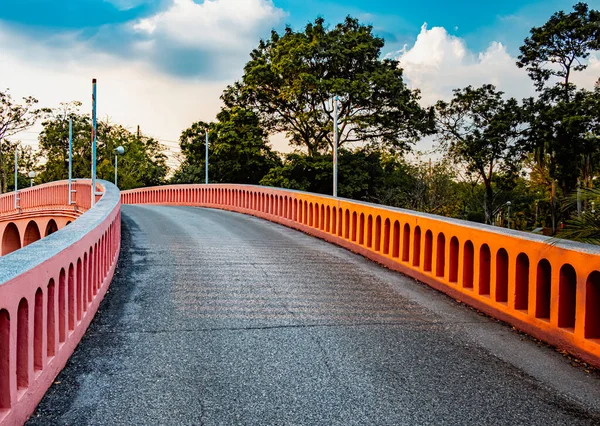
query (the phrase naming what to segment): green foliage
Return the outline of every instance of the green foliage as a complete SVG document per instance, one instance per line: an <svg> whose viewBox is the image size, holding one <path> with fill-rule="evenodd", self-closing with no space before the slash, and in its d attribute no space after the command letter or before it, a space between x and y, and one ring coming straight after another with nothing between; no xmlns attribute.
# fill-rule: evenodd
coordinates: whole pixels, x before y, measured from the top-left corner
<svg viewBox="0 0 600 426"><path fill-rule="evenodd" d="M507 100L503 99L503 92L497 91L493 85L485 85L479 88L468 87L455 90L453 99L448 103L440 100L436 106L438 131L441 140L452 158L465 165L468 172L474 173L482 180L486 190L484 200L485 223L491 224L494 205L493 180L500 173L513 173L520 165L522 150L519 143L521 116L517 101L513 98Z"/></svg>
<svg viewBox="0 0 600 426"><path fill-rule="evenodd" d="M16 134L33 126L38 119L46 110L36 108L37 99L30 97L24 97L22 103L15 103L8 90L0 91L0 193L7 191L10 172L13 163L12 158L8 155L11 150L11 146L3 146L7 144L6 139Z"/></svg>
<svg viewBox="0 0 600 426"><path fill-rule="evenodd" d="M312 155L329 151L333 148L333 113L332 96L339 96L341 103L339 112L340 146L357 141L406 148L430 128L429 114L418 105L419 93L408 89L402 78L402 71L397 61L379 59L385 41L373 35L371 26L362 25L355 19L349 17L329 31L321 17L307 25L303 32L294 32L289 26L282 35L273 31L269 40L262 40L252 52L242 80L227 88L222 97L227 106L241 106L255 112L269 133L285 132L293 146L303 147Z"/></svg>
<svg viewBox="0 0 600 426"><path fill-rule="evenodd" d="M270 147L256 115L252 112L239 107L234 107L230 109L223 109L217 116L217 123L196 122L189 128L183 131L179 141L184 160L181 166L175 173L171 181L175 183L203 183L205 179L205 145L206 129L209 128L209 174L210 182L221 183L256 184L268 173L270 169L279 165L280 160Z"/></svg>
<svg viewBox="0 0 600 426"><path fill-rule="evenodd" d="M119 157L119 187L125 190L145 186L153 186L162 184L167 173L166 157L162 152L162 147L156 140L143 136L138 137L121 126L105 122L99 122L97 130L97 178L114 181L114 149L120 145L124 147L126 153ZM73 178L89 178L91 174L91 118L78 114L79 102L61 104L59 109L53 111L43 123L44 128L39 137L40 152L47 162L41 166L40 181L46 182L68 178L69 143L69 118L73 124Z"/></svg>
<svg viewBox="0 0 600 426"><path fill-rule="evenodd" d="M332 184L333 180L332 155L328 154L318 154L310 156L297 152L287 155L282 165L274 168L261 180L260 185L294 189L324 194L331 194L333 189ZM362 200L370 200L376 194L376 188L383 184L384 172L380 160L380 152L367 149L361 149L354 151L339 149L338 174L339 180L338 193L340 197Z"/></svg>
<svg viewBox="0 0 600 426"><path fill-rule="evenodd" d="M518 58L517 66L526 68L537 89L541 92L552 76L563 80L562 89L566 100L568 100L571 71L582 71L588 66L581 61L589 57L591 51L600 49L600 13L595 10L590 10L586 3L578 3L573 6L574 11L568 14L562 11L556 12L543 26L532 28L529 36L520 48L521 53Z"/></svg>

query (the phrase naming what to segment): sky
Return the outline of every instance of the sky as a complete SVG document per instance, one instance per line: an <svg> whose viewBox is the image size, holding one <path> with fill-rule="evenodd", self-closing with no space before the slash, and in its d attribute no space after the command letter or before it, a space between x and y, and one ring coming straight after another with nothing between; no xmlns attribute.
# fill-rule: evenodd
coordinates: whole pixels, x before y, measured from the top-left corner
<svg viewBox="0 0 600 426"><path fill-rule="evenodd" d="M180 132L198 120L213 121L221 106L219 96L225 87L241 77L251 50L273 30L281 31L288 25L297 30L319 16L332 26L350 15L373 27L375 33L386 40L383 56L400 60L408 85L421 91L423 105L450 98L453 88L491 83L510 96L521 98L534 94L533 87L525 72L514 65L520 46L532 27L543 25L555 11L571 9L574 1L552 0L506 0L502 2L429 0L416 2L381 0L2 0L0 11L0 89L8 88L14 97L35 96L44 107L56 107L62 102L81 101L83 112L91 110L91 79L98 78L98 115L134 130L138 124L144 134L155 137L175 154ZM593 54L587 70L576 77L575 82L582 87L591 88L600 75L600 54ZM39 126L19 135L22 142L35 146ZM271 139L276 150L287 151L285 140L280 136ZM600 0L588 1L591 8L600 9Z"/></svg>

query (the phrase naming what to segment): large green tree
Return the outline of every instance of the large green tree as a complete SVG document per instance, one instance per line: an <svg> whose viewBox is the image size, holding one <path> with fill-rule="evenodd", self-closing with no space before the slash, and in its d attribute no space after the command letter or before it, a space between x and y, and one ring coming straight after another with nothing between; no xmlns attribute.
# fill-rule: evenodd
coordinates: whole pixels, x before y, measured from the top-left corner
<svg viewBox="0 0 600 426"><path fill-rule="evenodd" d="M557 229L559 206L559 195L572 193L580 181L587 182L592 178L592 158L598 156L598 141L588 136L597 130L598 114L598 92L577 89L572 82L573 73L586 69L588 58L592 51L600 49L600 12L590 9L586 3L577 3L571 13L557 12L542 26L532 28L521 49L517 65L527 70L537 89L538 96L525 101L525 113L529 128L526 139L529 151L533 152L538 168L547 170L551 186L549 190L553 232Z"/></svg>
<svg viewBox="0 0 600 426"><path fill-rule="evenodd" d="M491 224L494 210L494 196L493 183L499 173L513 173L519 168L522 157L521 146L519 142L521 130L520 125L521 121L519 105L514 98L505 100L502 92L497 90L493 85L485 85L478 88L469 87L455 90L451 102L439 101L436 106L438 131L441 142L447 147L450 155L465 166L468 171L477 175L483 182L485 189L484 203L485 223Z"/></svg>
<svg viewBox="0 0 600 426"><path fill-rule="evenodd" d="M239 107L222 109L214 123L196 122L189 128L183 131L180 140L181 151L184 158L180 167L175 173L172 179L172 183L200 183L205 181L205 146L206 130L209 129L209 174L210 182L222 183L258 184L270 169L279 165L280 161L276 153L272 151L268 143L267 135L261 127L257 116L252 112Z"/></svg>
<svg viewBox="0 0 600 426"><path fill-rule="evenodd" d="M270 134L284 132L293 146L305 148L310 155L330 151L333 146L333 96L339 96L339 117L340 147L355 142L367 142L405 148L429 130L429 114L418 105L419 92L408 88L403 79L403 73L397 61L380 58L384 40L374 35L371 26L361 25L358 20L350 17L330 30L320 17L297 33L289 27L281 34L273 31L270 39L261 41L251 54L251 60L246 64L242 79L226 89L222 97L228 107L237 105L254 111Z"/></svg>

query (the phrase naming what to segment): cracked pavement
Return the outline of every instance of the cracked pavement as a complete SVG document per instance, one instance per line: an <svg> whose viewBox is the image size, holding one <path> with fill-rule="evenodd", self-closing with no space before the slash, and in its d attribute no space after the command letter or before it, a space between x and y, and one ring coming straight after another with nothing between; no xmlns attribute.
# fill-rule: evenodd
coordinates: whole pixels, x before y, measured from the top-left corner
<svg viewBox="0 0 600 426"><path fill-rule="evenodd" d="M86 335L27 424L34 425L233 425L434 425L484 424L489 425L595 425L600 424L600 374L570 366L568 359L501 323L485 317L426 286L339 247L273 223L236 213L190 207L122 206L123 240L119 265L111 287Z"/></svg>

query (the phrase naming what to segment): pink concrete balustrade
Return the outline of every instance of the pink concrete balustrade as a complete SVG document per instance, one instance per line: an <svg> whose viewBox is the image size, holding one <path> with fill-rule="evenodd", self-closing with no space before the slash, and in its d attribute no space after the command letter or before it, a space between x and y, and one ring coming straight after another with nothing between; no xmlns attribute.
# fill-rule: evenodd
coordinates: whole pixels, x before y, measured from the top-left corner
<svg viewBox="0 0 600 426"><path fill-rule="evenodd" d="M291 227L342 246L419 280L490 315L507 322L532 335L571 352L600 368L600 249L595 246L570 242L553 243L543 236L372 204L295 191L244 185L178 185L124 191L121 196L122 204L158 204L209 207L249 214Z"/></svg>
<svg viewBox="0 0 600 426"><path fill-rule="evenodd" d="M95 206L91 208L91 182L79 180L74 186L76 193L74 205L68 205L68 187L66 182L57 182L21 191L20 209L14 210L14 194L0 196L0 230L3 236L3 248L12 241L13 247L19 242L24 248L12 250L0 258L0 425L22 424L33 411L56 376L64 366L89 325L111 281L120 250L120 191L109 182L99 181L97 190L104 191Z"/></svg>

